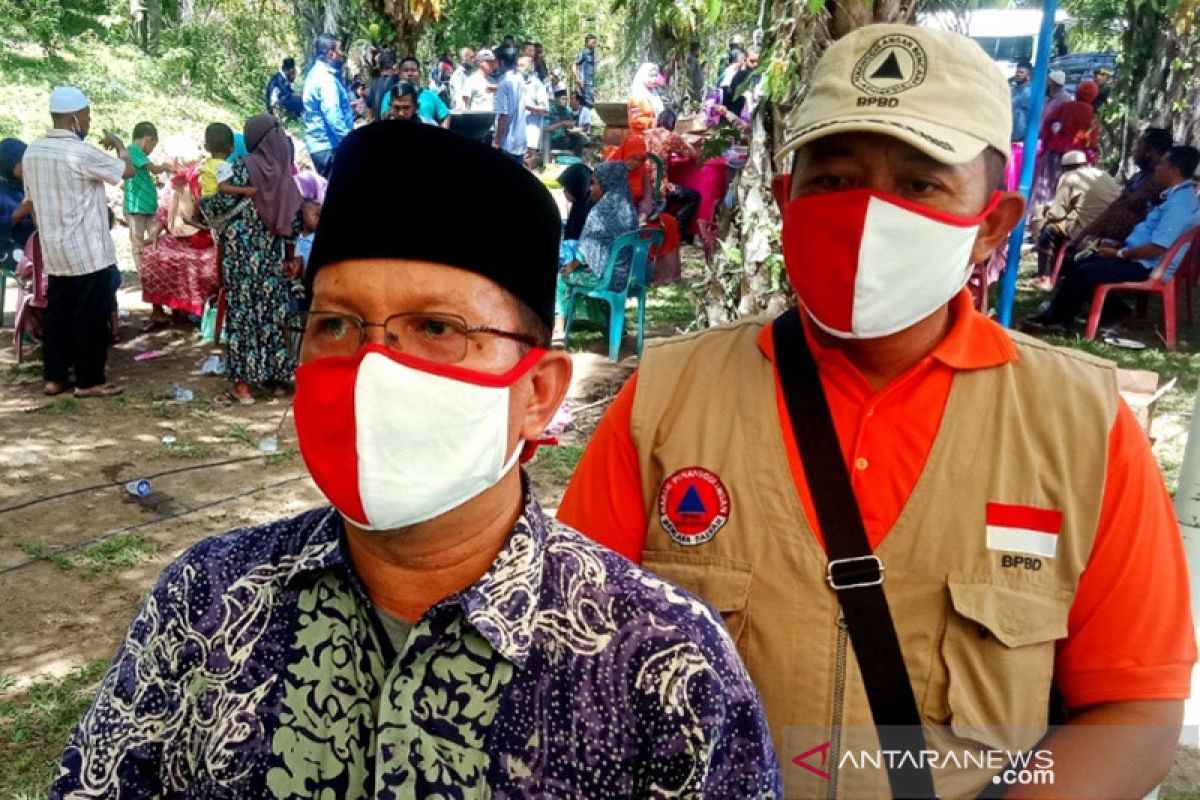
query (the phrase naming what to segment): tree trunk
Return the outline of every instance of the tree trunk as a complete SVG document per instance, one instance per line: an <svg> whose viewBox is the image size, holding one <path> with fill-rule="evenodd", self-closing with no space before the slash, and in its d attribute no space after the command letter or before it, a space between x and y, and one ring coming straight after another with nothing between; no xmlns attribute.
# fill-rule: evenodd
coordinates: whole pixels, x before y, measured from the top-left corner
<svg viewBox="0 0 1200 800"><path fill-rule="evenodd" d="M785 59L798 76L797 89L777 102L763 103L752 118L747 161L734 182L735 205L732 217L722 221L722 241L713 265L708 269L699 308L701 320L711 327L743 316L780 313L791 301L779 245L780 217L769 188L777 166L786 170L791 164L774 164L774 152L782 142L786 112L803 98L803 88L817 61L831 42L863 25L879 22L911 22L916 6L897 0L829 0L817 14L810 13L808 0L776 0L772 5L765 61Z"/></svg>

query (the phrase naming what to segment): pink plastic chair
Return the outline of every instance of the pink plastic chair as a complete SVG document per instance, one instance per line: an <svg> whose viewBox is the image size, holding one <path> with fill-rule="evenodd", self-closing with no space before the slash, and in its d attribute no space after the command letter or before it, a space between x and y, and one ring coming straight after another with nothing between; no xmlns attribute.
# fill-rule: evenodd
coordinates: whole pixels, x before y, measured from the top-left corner
<svg viewBox="0 0 1200 800"><path fill-rule="evenodd" d="M1100 317L1108 291L1125 291L1159 295L1162 299L1164 318L1164 338L1168 349L1174 351L1177 345L1177 298L1181 286L1189 285L1195 278L1196 252L1200 245L1200 227L1189 230L1182 234L1161 257L1149 277L1145 281L1101 284L1094 291L1085 336L1086 340L1094 340L1098 330ZM1180 249L1188 246L1188 253L1170 282L1165 282L1162 277ZM1187 302L1191 319L1190 291L1188 292Z"/></svg>
<svg viewBox="0 0 1200 800"><path fill-rule="evenodd" d="M17 362L21 363L23 356L23 339L26 332L40 339L43 310L47 304L46 294L48 281L44 271L38 234L34 232L27 241L22 259L17 268L18 293L13 328L13 344L16 355Z"/></svg>

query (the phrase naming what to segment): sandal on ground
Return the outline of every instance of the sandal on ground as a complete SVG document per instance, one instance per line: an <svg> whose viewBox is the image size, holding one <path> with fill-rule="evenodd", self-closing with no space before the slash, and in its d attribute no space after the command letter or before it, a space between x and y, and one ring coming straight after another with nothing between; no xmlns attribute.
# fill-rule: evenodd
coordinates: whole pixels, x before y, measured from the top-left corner
<svg viewBox="0 0 1200 800"><path fill-rule="evenodd" d="M253 397L242 398L235 394L231 391L227 390L216 397L213 402L218 405L224 406L245 405L250 405L256 403Z"/></svg>
<svg viewBox="0 0 1200 800"><path fill-rule="evenodd" d="M115 384L103 384L85 388L76 388L74 391L74 396L81 399L94 398L105 398L114 397L123 393L123 388Z"/></svg>
<svg viewBox="0 0 1200 800"><path fill-rule="evenodd" d="M46 396L57 396L65 393L69 391L74 387L69 383L60 383L51 381L46 383L43 391Z"/></svg>

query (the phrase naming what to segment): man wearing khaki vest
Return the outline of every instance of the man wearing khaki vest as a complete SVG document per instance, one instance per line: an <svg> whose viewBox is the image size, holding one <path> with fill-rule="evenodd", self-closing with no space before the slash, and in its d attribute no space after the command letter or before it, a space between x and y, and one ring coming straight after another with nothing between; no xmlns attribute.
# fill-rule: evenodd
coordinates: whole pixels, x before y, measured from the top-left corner
<svg viewBox="0 0 1200 800"><path fill-rule="evenodd" d="M1171 765L1195 656L1185 565L1168 495L1144 434L1118 395L1112 365L1008 332L975 311L964 288L970 268L1003 241L1024 210L1020 195L998 191L1009 152L1010 98L1002 74L977 45L958 34L879 24L857 30L831 47L814 72L809 95L791 116L781 155L794 158L790 181L776 188L783 219L783 255L800 307L800 335L813 357L823 391L870 548L885 570L882 585L928 750L919 754L941 797L1139 797L1161 780ZM598 428L560 507L559 518L703 597L721 611L763 697L790 797L890 797L888 777L859 666L878 654L855 651L825 570L830 560L790 418L773 335L780 321L748 321L648 346L639 374L622 390Z"/></svg>

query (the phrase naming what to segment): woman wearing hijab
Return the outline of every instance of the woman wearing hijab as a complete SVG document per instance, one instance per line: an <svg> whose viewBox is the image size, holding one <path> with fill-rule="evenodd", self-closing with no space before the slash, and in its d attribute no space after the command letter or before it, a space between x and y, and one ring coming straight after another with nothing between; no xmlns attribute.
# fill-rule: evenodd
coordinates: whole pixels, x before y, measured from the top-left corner
<svg viewBox="0 0 1200 800"><path fill-rule="evenodd" d="M569 286L592 287L597 286L607 265L609 253L618 237L639 229L638 216L630 196L627 169L624 162L604 162L597 166L591 178L590 195L593 204L589 212L571 258L560 271L557 289L557 308L554 336L561 340L565 326L565 312ZM611 287L618 290L628 281L631 265L627 252L615 266Z"/></svg>
<svg viewBox="0 0 1200 800"><path fill-rule="evenodd" d="M299 212L302 198L292 174L292 146L275 117L264 114L248 119L245 126L246 155L233 163L231 176L221 183L218 193L202 201L202 208L210 219L237 211L228 219L220 235L222 251L222 274L227 302L225 323L228 357L228 373L234 385L219 397L217 402L249 404L254 402L251 385L285 384L291 381L294 366L284 334L284 322L289 306L289 280L298 274L294 253L294 239L302 225ZM250 196L253 203L238 205L240 196Z"/></svg>
<svg viewBox="0 0 1200 800"><path fill-rule="evenodd" d="M664 109L663 101L658 91L660 72L655 64L647 62L642 64L637 71L632 82L628 102L628 113L631 135L637 135L655 126L658 116Z"/></svg>
<svg viewBox="0 0 1200 800"><path fill-rule="evenodd" d="M35 229L32 213L32 204L25 199L21 165L26 145L18 139L10 138L0 141L0 266L15 268L15 261L11 257L12 250L22 248Z"/></svg>
<svg viewBox="0 0 1200 800"><path fill-rule="evenodd" d="M557 180L571 206L564 226L563 237L564 243L577 241L580 237L592 203L590 192L592 176L592 169L580 163L567 167L559 176Z"/></svg>
<svg viewBox="0 0 1200 800"><path fill-rule="evenodd" d="M655 260L675 253L681 244L680 227L674 216L665 212L665 192L655 195L652 182L657 179L651 175L656 168L648 162L649 151L643 134L630 134L621 144L610 159L623 162L628 170L630 195L640 219L646 226L662 230L664 234L664 243L651 249L651 258ZM680 266L678 259L674 259L669 269L674 278L678 278ZM665 173L662 178L664 189L667 182Z"/></svg>

